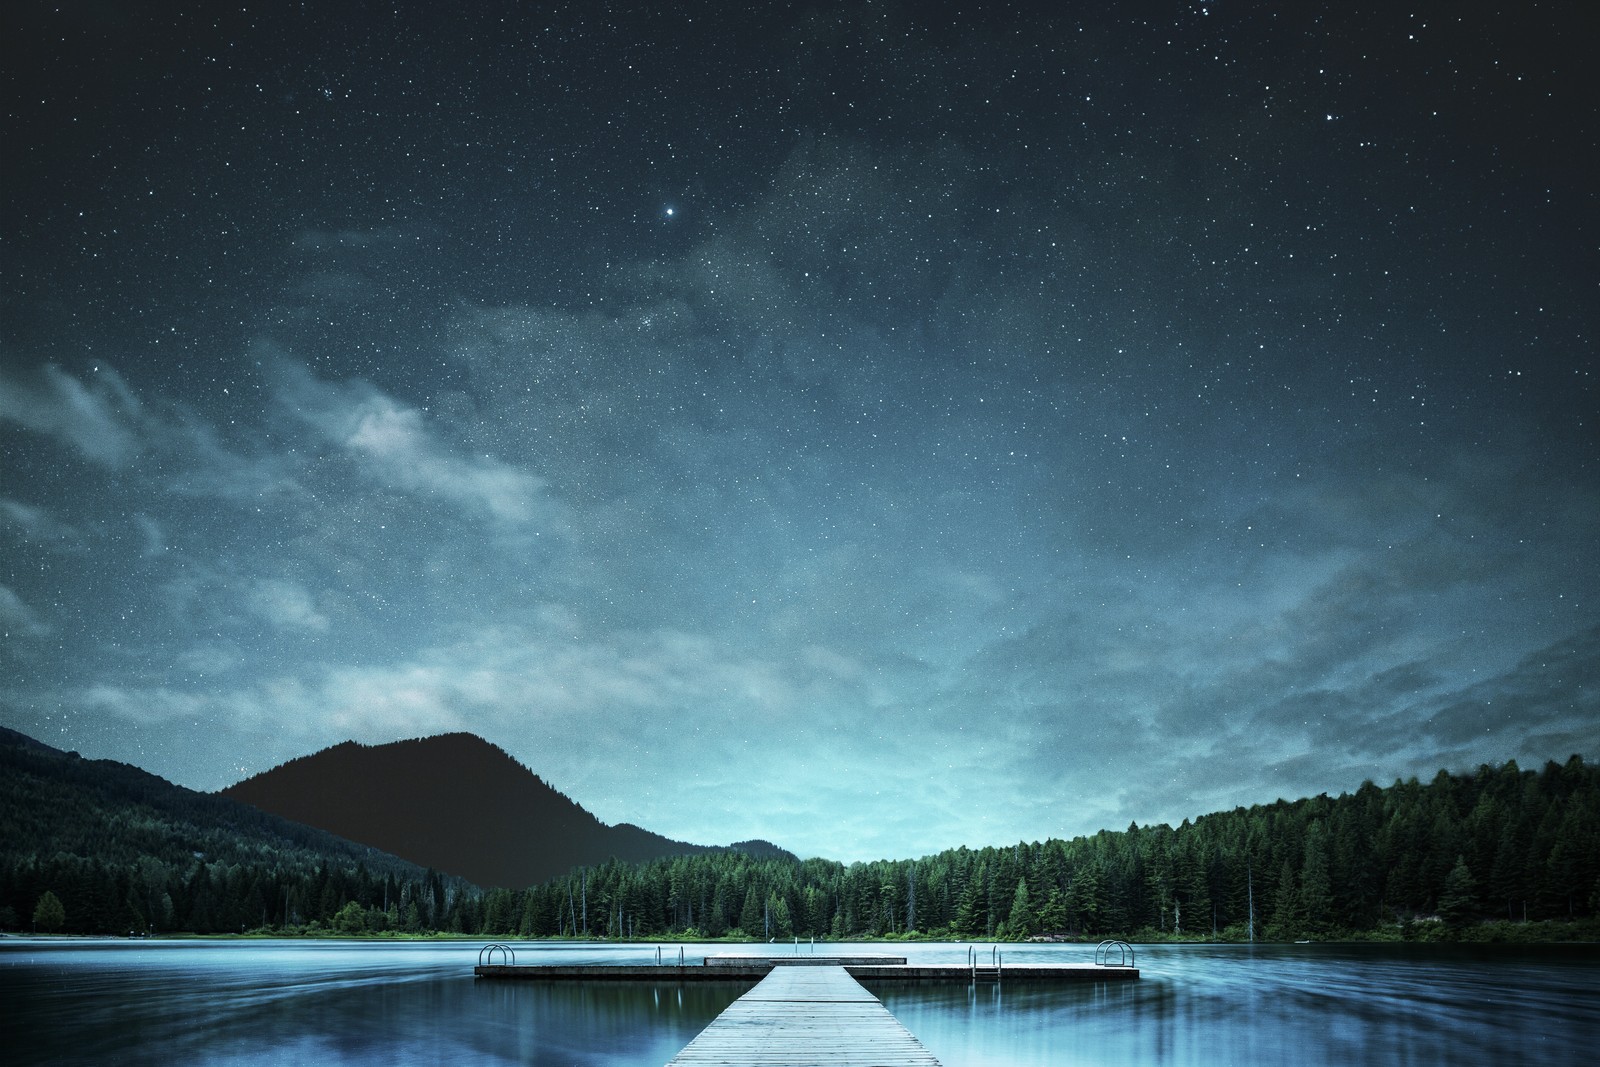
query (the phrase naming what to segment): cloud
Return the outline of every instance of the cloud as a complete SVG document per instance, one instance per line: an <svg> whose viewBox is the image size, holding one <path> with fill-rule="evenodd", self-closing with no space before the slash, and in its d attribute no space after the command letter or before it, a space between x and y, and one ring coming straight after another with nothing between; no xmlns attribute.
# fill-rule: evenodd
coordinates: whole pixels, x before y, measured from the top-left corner
<svg viewBox="0 0 1600 1067"><path fill-rule="evenodd" d="M4 628L5 636L18 635L36 637L46 634L49 629L39 617L12 589L5 585L0 585L0 627Z"/></svg>
<svg viewBox="0 0 1600 1067"><path fill-rule="evenodd" d="M283 677L266 683L262 696L273 717L303 735L329 740L348 738L367 741L449 732L469 728L469 715L482 710L463 699L463 679L451 664L402 662L394 664L365 666L345 665L329 668L315 685L297 678Z"/></svg>
<svg viewBox="0 0 1600 1067"><path fill-rule="evenodd" d="M158 435L165 463L151 473L160 476L160 490L185 497L201 497L255 506L270 500L286 511L305 509L310 503L306 487L297 480L304 466L293 450L283 451L280 440L228 423L238 436L235 441L224 440L217 424L189 411L175 407Z"/></svg>
<svg viewBox="0 0 1600 1067"><path fill-rule="evenodd" d="M141 548L141 556L146 559L156 558L168 550L166 533L158 520L146 514L138 514L133 517L140 534Z"/></svg>
<svg viewBox="0 0 1600 1067"><path fill-rule="evenodd" d="M1514 668L1473 685L1444 694L1422 705L1423 715L1410 716L1416 722L1414 745L1451 753L1482 751L1486 748L1516 748L1526 757L1532 736L1544 744L1557 737L1571 750L1593 752L1600 743L1600 672L1600 626L1580 632L1526 656ZM1560 756L1560 751L1543 752L1548 757Z"/></svg>
<svg viewBox="0 0 1600 1067"><path fill-rule="evenodd" d="M250 585L245 595L245 606L260 618L277 627L288 629L302 629L325 632L329 627L329 618L318 610L310 593L300 584L277 579L256 579Z"/></svg>
<svg viewBox="0 0 1600 1067"><path fill-rule="evenodd" d="M556 507L543 493L544 481L528 472L485 455L464 456L439 439L422 411L401 403L359 379L341 383L324 382L300 367L283 367L280 400L301 420L315 427L364 468L373 480L423 498L449 501L475 515L515 526L553 519Z"/></svg>
<svg viewBox="0 0 1600 1067"><path fill-rule="evenodd" d="M48 542L58 547L72 549L81 547L83 542L82 533L57 517L48 509L31 505L9 498L0 498L0 520L20 533L23 538L33 542Z"/></svg>
<svg viewBox="0 0 1600 1067"><path fill-rule="evenodd" d="M1600 665L1576 653L1536 652L1548 669L1535 673L1525 658L1558 633L1548 612L1523 622L1509 590L1532 603L1561 604L1547 558L1564 558L1584 526L1560 515L1571 496L1550 491L1549 479L1457 461L1438 474L1355 476L1335 466L1318 471L1306 489L1277 494L1268 532L1262 511L1242 515L1258 528L1236 545L1227 526L1213 545L1128 556L1142 565L1080 549L1070 570L1037 578L1035 596L1007 595L1000 607L1025 623L967 658L927 718L931 736L947 734L964 718L987 726L972 748L1014 772L999 784L994 811L1009 810L1030 834L1093 831L1077 819L1097 819L1099 826L1177 819L1235 805L1352 786L1361 780L1496 760L1531 749L1592 751L1600 739L1595 703L1583 686ZM1513 550L1494 531L1508 529L1547 549L1548 557ZM968 609L974 633L988 617ZM1504 606L1485 616L1486 601Z"/></svg>
<svg viewBox="0 0 1600 1067"><path fill-rule="evenodd" d="M159 725L175 720L192 727L211 717L214 702L207 695L164 687L94 684L74 694L72 704L89 715L104 715L143 726Z"/></svg>
<svg viewBox="0 0 1600 1067"><path fill-rule="evenodd" d="M9 420L62 441L94 463L110 468L126 464L141 448L141 403L120 376L110 366L96 366L87 385L52 363L19 373L0 368L0 420Z"/></svg>

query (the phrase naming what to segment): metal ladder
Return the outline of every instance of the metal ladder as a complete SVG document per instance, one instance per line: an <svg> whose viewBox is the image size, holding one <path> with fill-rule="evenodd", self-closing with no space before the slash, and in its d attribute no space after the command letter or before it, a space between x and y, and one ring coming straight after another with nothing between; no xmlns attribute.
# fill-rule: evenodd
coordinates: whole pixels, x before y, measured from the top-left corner
<svg viewBox="0 0 1600 1067"><path fill-rule="evenodd" d="M991 946L991 963L987 966L979 964L977 951L974 946L969 946L968 962L972 982L993 982L997 983L1001 981L1003 969L1003 957L998 951L998 946Z"/></svg>

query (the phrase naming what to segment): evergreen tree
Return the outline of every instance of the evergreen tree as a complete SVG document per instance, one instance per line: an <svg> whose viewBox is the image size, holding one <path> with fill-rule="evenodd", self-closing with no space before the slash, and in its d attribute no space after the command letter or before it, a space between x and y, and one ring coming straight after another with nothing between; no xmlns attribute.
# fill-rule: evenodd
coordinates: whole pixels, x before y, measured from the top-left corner
<svg viewBox="0 0 1600 1067"><path fill-rule="evenodd" d="M1502 826L1491 861L1488 889L1496 908L1504 906L1507 920L1517 919L1523 913L1532 894L1532 881L1526 864L1532 835L1526 823L1519 819L1507 818L1502 821Z"/></svg>
<svg viewBox="0 0 1600 1067"><path fill-rule="evenodd" d="M984 932L988 921L988 913L986 905L987 891L984 882L984 868L981 864L968 880L958 903L954 925L956 932L964 938L972 938Z"/></svg>
<svg viewBox="0 0 1600 1067"><path fill-rule="evenodd" d="M751 939L764 938L764 915L763 902L755 885L751 884L747 891L740 915L739 924L745 937Z"/></svg>
<svg viewBox="0 0 1600 1067"><path fill-rule="evenodd" d="M1009 914L1005 924L1007 935L1014 939L1022 940L1032 935L1036 925L1030 902L1030 896L1026 879L1019 878L1012 900Z"/></svg>
<svg viewBox="0 0 1600 1067"><path fill-rule="evenodd" d="M1268 928L1269 936L1276 939L1292 939L1300 933L1300 923L1299 894L1296 887L1294 870L1286 857L1281 866L1277 885L1273 894L1273 909Z"/></svg>
<svg viewBox="0 0 1600 1067"><path fill-rule="evenodd" d="M1106 930L1101 918L1105 910L1103 895L1101 869L1099 862L1091 860L1080 867L1069 887L1071 898L1069 917L1078 930L1084 933L1098 933Z"/></svg>
<svg viewBox="0 0 1600 1067"><path fill-rule="evenodd" d="M767 909L771 920L770 935L785 939L793 937L794 933L792 915L787 900L777 894L769 896Z"/></svg>
<svg viewBox="0 0 1600 1067"><path fill-rule="evenodd" d="M1324 933L1330 928L1334 903L1325 838L1321 823L1315 821L1308 829L1305 846L1305 853L1300 875L1299 898L1300 910L1307 932Z"/></svg>
<svg viewBox="0 0 1600 1067"><path fill-rule="evenodd" d="M1052 887L1045 903L1036 913L1037 930L1042 933L1059 933L1066 930L1068 922L1067 914L1066 897L1058 888Z"/></svg>
<svg viewBox="0 0 1600 1067"><path fill-rule="evenodd" d="M1463 926L1473 914L1476 897L1476 883L1462 856L1458 856L1456 862L1447 875L1439 900L1439 913L1446 923L1455 927Z"/></svg>
<svg viewBox="0 0 1600 1067"><path fill-rule="evenodd" d="M727 931L727 921L722 895L718 893L713 899L710 915L706 925L706 934L711 937L722 937Z"/></svg>

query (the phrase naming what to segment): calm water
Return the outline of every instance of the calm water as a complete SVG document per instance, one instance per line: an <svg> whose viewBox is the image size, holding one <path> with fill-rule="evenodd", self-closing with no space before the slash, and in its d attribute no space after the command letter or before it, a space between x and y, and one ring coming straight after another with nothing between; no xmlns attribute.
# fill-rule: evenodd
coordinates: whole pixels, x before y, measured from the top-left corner
<svg viewBox="0 0 1600 1067"><path fill-rule="evenodd" d="M661 1067L747 986L739 983L498 983L473 980L478 945L272 942L44 942L0 940L0 1061L19 1064L298 1064L302 1063L532 1065L539 1067ZM882 986L873 991L949 1067L1056 1067L1060 1065L1436 1065L1589 1064L1600 1039L1600 952L1589 946L1527 950L1358 946L1152 946L1138 948L1143 981L1050 987ZM518 963L655 962L655 946L542 945L518 947ZM830 946L822 951L892 952L927 962L963 962L965 945ZM1088 962L1093 950L1085 946L1003 946L1006 960ZM675 963L678 947L667 943L662 954ZM712 951L764 951L717 945Z"/></svg>

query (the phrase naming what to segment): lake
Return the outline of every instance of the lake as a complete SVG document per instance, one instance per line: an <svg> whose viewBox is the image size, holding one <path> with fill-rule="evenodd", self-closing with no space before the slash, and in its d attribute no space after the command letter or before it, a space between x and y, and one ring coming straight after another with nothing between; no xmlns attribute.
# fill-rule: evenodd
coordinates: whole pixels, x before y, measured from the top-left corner
<svg viewBox="0 0 1600 1067"><path fill-rule="evenodd" d="M538 1067L661 1067L747 987L746 983L565 983L479 982L470 977L481 943L246 941L56 941L0 939L0 1024L11 1064L268 1065L305 1063L531 1065ZM1600 1042L1600 953L1595 946L1136 945L1142 981L1061 986L886 985L868 988L948 1067L1035 1067L1137 1065L1435 1065L1588 1064ZM517 944L517 963L654 963L658 945ZM918 962L965 962L965 944L829 945L820 952L894 953ZM1006 962L1091 962L1091 945L1004 945ZM685 946L690 963L704 952L770 952L785 946ZM663 957L676 962L678 945L662 942Z"/></svg>

